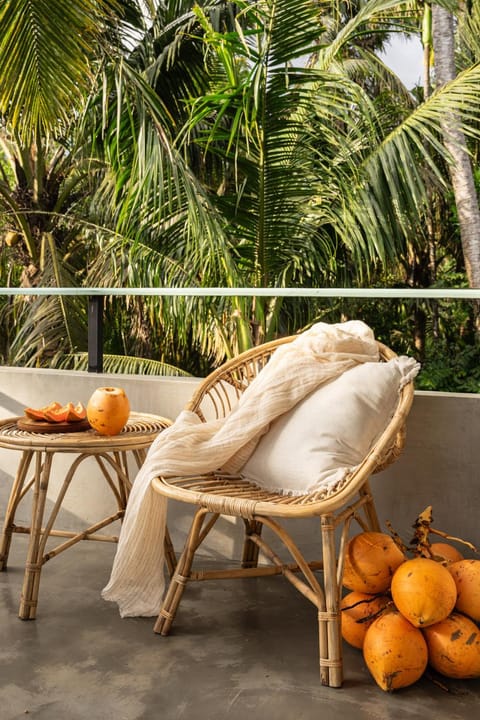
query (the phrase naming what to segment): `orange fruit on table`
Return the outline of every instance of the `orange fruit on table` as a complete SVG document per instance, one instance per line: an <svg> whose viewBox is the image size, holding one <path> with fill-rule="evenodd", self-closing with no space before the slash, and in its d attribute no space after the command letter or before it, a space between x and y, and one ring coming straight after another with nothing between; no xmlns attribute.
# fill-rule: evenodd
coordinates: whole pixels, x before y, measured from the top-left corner
<svg viewBox="0 0 480 720"><path fill-rule="evenodd" d="M38 420L48 420L46 413L58 410L62 407L60 402L55 401L39 409L32 408L28 407L24 409L25 415L31 419Z"/></svg>
<svg viewBox="0 0 480 720"><path fill-rule="evenodd" d="M86 419L87 414L86 409L83 404L79 401L76 406L70 401L65 407L67 412L67 422L78 422L82 420Z"/></svg>
<svg viewBox="0 0 480 720"><path fill-rule="evenodd" d="M25 416L38 421L46 421L55 423L72 422L78 422L86 418L86 409L80 401L75 405L71 401L62 406L59 402L55 401L44 407L39 409L29 408L24 409Z"/></svg>
<svg viewBox="0 0 480 720"><path fill-rule="evenodd" d="M121 432L127 421L130 413L130 404L124 389L116 387L102 387L96 389L90 398L87 404L87 417L90 424L99 434L106 435L115 435Z"/></svg>
<svg viewBox="0 0 480 720"><path fill-rule="evenodd" d="M65 405L58 408L48 409L44 411L44 416L48 421L60 423L63 422L78 422L86 418L86 410L80 401L76 406L71 401Z"/></svg>

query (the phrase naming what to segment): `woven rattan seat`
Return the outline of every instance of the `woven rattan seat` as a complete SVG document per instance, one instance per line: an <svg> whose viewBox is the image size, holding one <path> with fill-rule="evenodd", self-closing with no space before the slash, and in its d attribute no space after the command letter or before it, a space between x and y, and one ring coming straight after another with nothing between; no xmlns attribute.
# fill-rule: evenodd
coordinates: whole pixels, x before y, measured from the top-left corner
<svg viewBox="0 0 480 720"><path fill-rule="evenodd" d="M321 683L333 687L341 687L343 679L342 644L339 607L344 554L352 520L356 521L362 530L380 530L369 480L371 475L385 468L400 455L405 439L405 422L413 400L413 383L409 382L401 389L395 412L373 447L352 475L328 491L294 496L270 492L241 477L216 473L184 477L155 478L152 483L155 491L170 499L197 506L185 546L174 571L155 628L156 633L168 634L187 583L196 580L260 576L282 573L301 593L317 607L318 615ZM278 346L295 338L287 337L252 349L227 362L203 380L186 408L196 413L202 419L227 416L241 394L264 366ZM246 531L241 561L236 567L193 570L195 555L220 515L234 516L243 519ZM309 562L281 523L283 518L320 518L321 556ZM262 526L267 527L289 552L292 562L286 563L268 544L262 534ZM386 361L396 356L394 352L378 342L381 360Z"/></svg>

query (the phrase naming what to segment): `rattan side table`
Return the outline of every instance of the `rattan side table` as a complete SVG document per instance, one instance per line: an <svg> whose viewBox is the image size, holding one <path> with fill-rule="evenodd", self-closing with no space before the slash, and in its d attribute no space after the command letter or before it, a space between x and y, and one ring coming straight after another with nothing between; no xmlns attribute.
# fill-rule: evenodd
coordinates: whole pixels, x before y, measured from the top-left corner
<svg viewBox="0 0 480 720"><path fill-rule="evenodd" d="M19 618L35 620L42 567L50 559L82 540L118 541L118 536L99 534L100 530L123 517L131 485L128 467L128 453L132 454L139 469L143 463L148 449L157 435L171 424L171 420L159 416L132 412L126 425L120 434L113 436L102 436L92 429L79 432L55 433L41 433L18 429L17 421L22 418L10 418L0 422L0 447L21 451L21 456L7 506L0 544L0 570L6 569L11 541L13 533L27 533L30 537L19 609ZM117 508L113 514L78 532L54 529L54 524L69 486L77 470L83 461L93 457L98 465L101 475L112 491ZM67 453L75 455L64 478L49 516L45 518L47 494L54 457L57 453ZM30 490L32 492L31 523L28 527L15 525L16 508ZM176 563L168 532L165 543L167 562L170 572ZM47 539L53 536L64 538L63 542L46 552Z"/></svg>

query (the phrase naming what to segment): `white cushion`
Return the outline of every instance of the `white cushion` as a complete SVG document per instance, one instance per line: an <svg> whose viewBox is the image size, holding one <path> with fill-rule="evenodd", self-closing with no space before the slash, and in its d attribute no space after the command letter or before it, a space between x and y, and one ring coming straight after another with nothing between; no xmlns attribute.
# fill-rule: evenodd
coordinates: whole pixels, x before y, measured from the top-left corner
<svg viewBox="0 0 480 720"><path fill-rule="evenodd" d="M332 488L349 475L362 461L387 425L397 406L399 389L417 374L420 367L413 358L403 356L386 362L366 362L346 371L340 376L316 389L290 411L276 419L271 425L242 469L242 476L270 490L298 494Z"/></svg>

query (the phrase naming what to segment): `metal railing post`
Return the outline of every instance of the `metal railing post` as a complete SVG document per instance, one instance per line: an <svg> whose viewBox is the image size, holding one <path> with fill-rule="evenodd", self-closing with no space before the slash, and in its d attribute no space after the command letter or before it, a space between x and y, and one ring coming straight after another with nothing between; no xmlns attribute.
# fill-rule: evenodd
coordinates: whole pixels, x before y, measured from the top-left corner
<svg viewBox="0 0 480 720"><path fill-rule="evenodd" d="M103 373L103 325L104 295L94 295L89 297L88 302L88 372L99 373Z"/></svg>

